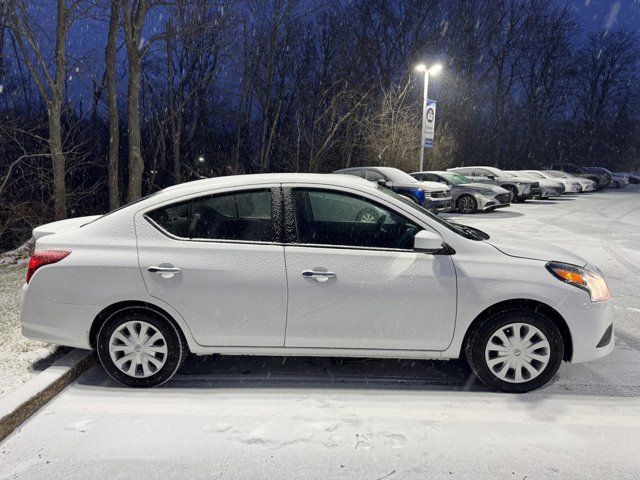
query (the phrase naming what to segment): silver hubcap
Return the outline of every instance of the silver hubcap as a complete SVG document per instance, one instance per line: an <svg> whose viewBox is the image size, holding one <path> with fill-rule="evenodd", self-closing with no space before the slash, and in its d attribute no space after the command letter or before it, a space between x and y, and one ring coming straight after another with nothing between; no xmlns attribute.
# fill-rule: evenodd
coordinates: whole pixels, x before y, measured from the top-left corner
<svg viewBox="0 0 640 480"><path fill-rule="evenodd" d="M109 352L112 360L118 369L129 376L137 378L146 378L158 372L166 364L168 350L165 338L153 325L143 321L129 321L119 326L113 333L109 341Z"/></svg>
<svg viewBox="0 0 640 480"><path fill-rule="evenodd" d="M474 200L469 197L462 197L459 202L460 204L460 210L464 212L472 211L474 208Z"/></svg>
<svg viewBox="0 0 640 480"><path fill-rule="evenodd" d="M371 212L364 212L360 217L360 222L365 223L373 223L377 220Z"/></svg>
<svg viewBox="0 0 640 480"><path fill-rule="evenodd" d="M501 327L491 335L485 349L485 359L489 368L495 376L507 382L514 383L521 383L529 381L537 377L543 372L550 360L550 345L545 335L537 328L531 325L523 323L513 323Z"/></svg>

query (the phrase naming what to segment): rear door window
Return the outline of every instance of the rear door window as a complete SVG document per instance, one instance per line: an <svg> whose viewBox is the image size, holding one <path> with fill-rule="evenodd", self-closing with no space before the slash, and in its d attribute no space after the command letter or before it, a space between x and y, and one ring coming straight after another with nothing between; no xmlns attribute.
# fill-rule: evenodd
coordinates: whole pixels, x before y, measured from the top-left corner
<svg viewBox="0 0 640 480"><path fill-rule="evenodd" d="M272 217L272 191L268 189L261 189L201 197L155 210L145 215L162 230L176 237L194 239L266 242L272 242L277 238Z"/></svg>

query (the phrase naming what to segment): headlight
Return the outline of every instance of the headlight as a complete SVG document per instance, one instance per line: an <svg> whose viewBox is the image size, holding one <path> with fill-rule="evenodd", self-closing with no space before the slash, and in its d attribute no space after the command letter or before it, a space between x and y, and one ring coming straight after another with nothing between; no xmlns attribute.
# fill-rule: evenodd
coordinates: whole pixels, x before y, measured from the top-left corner
<svg viewBox="0 0 640 480"><path fill-rule="evenodd" d="M574 265L553 261L546 264L546 267L555 277L564 282L575 286L588 292L592 302L607 302L611 297L611 293L601 273L597 268L589 266L582 268Z"/></svg>

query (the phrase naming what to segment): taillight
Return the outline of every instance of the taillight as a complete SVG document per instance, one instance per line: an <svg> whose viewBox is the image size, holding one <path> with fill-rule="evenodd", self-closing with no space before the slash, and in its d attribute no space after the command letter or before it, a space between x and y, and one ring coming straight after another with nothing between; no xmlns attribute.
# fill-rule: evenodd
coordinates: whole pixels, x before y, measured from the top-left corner
<svg viewBox="0 0 640 480"><path fill-rule="evenodd" d="M31 257L29 263L26 276L26 281L28 284L36 270L45 265L52 264L57 262L68 256L72 252L61 250L37 250Z"/></svg>

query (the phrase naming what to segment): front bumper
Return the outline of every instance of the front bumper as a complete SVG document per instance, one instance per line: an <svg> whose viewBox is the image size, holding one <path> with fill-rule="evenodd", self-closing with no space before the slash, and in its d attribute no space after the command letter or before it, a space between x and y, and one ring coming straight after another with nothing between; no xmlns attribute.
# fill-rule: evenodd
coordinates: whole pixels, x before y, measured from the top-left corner
<svg viewBox="0 0 640 480"><path fill-rule="evenodd" d="M540 188L539 186L540 193L536 196L543 197L552 197L561 195L561 191L557 188L541 186Z"/></svg>
<svg viewBox="0 0 640 480"><path fill-rule="evenodd" d="M503 194L498 194L491 196L492 195L475 194L474 196L476 199L479 210L483 211L489 209L502 208L510 206L510 195L507 193Z"/></svg>
<svg viewBox="0 0 640 480"><path fill-rule="evenodd" d="M452 199L449 195L449 197L445 197L435 198L426 196L422 206L430 211L435 212L447 212L451 210L452 206Z"/></svg>
<svg viewBox="0 0 640 480"><path fill-rule="evenodd" d="M613 325L612 310L612 301L597 303L591 302L587 292L579 290L568 295L555 307L565 320L570 332L573 352L570 361L574 363L582 363L602 358L613 351L615 342L613 328L609 337L607 330Z"/></svg>

